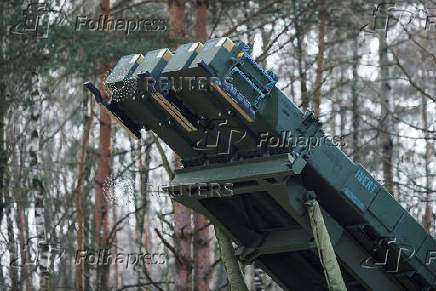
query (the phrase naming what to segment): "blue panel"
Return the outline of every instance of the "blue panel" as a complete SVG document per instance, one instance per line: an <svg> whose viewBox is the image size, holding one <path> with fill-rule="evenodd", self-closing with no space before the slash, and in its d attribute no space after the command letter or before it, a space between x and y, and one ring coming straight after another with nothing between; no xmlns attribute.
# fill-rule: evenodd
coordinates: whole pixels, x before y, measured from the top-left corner
<svg viewBox="0 0 436 291"><path fill-rule="evenodd" d="M269 81L265 86L265 88L269 91L276 83L276 75L272 72L267 72L261 67L250 57L249 53L245 52L241 58L241 64L245 64L244 63L245 60L249 62L252 65Z"/></svg>
<svg viewBox="0 0 436 291"><path fill-rule="evenodd" d="M260 100L261 100L264 98L265 94L263 94L261 90L237 67L233 67L235 68L232 68L231 75L238 73L253 89L259 94L256 98L253 105L256 106ZM249 96L244 96L247 97Z"/></svg>
<svg viewBox="0 0 436 291"><path fill-rule="evenodd" d="M225 81L221 81L217 80L213 82L215 82L234 102L254 121L255 119L255 112L251 106L251 105L247 99L233 86Z"/></svg>

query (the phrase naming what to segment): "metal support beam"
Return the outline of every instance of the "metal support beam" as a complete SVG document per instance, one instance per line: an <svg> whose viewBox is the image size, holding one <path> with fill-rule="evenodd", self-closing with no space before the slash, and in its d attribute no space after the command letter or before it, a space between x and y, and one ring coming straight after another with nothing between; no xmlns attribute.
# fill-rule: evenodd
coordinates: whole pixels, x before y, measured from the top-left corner
<svg viewBox="0 0 436 291"><path fill-rule="evenodd" d="M231 219L229 214L234 214L236 210L224 208L220 210L209 209L204 203L209 197L179 195L175 200L207 216L213 224L217 224L240 246L238 253L243 261L251 261L262 257L306 250L314 246L310 244L311 234L311 228L304 204L309 199L313 199L314 193L309 191L303 186L300 176L295 174L289 167L289 159L287 155L278 155L267 159L254 159L240 163L212 166L205 168L191 168L178 171L172 185L181 186L196 183L233 183L236 189L240 187L235 197L244 194L250 195L254 189L258 191L262 190L279 205L283 208L286 213L302 228L296 229L294 224L293 229L261 233ZM328 213L321 207L322 214L341 268L354 277L353 281L357 281L368 290L404 290L403 286L396 281L393 275L381 269L365 269L360 263L370 256L361 245ZM245 245L237 236L243 232L250 237L245 237ZM215 206L225 199L233 200L233 196L216 200ZM294 283L298 285L300 280L297 275ZM274 178L274 184L266 181L270 178ZM218 212L222 213L220 217L216 216ZM229 226L235 227L230 231ZM227 216L231 220L225 221Z"/></svg>
<svg viewBox="0 0 436 291"><path fill-rule="evenodd" d="M309 235L303 228L295 228L295 229L279 231L273 231L265 235L264 238L257 247L255 242L252 246L239 246L235 255L239 256L241 261L245 263L250 263L259 256L265 254L271 254L289 252L313 249L317 247L316 246L311 235Z"/></svg>

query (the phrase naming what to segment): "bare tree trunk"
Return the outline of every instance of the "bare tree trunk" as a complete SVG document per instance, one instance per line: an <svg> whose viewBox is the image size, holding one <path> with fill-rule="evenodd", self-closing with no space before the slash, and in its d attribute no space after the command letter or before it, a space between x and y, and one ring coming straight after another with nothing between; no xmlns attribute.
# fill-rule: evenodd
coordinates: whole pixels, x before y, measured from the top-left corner
<svg viewBox="0 0 436 291"><path fill-rule="evenodd" d="M120 280L119 275L120 277L119 271L118 260L114 260L114 280L114 288L116 289L120 288ZM114 253L114 257L117 258L118 256L118 248L117 231L115 231L113 235L113 243L111 244L115 245L115 247L113 251ZM117 216L117 212L116 205L115 203L112 207L112 221L113 225L116 225L118 219ZM127 195L130 193L126 193Z"/></svg>
<svg viewBox="0 0 436 291"><path fill-rule="evenodd" d="M40 137L39 121L42 110L42 98L40 90L40 83L39 76L36 72L32 72L32 91L31 119L33 127L31 130L31 138L29 150L30 158L30 178L32 190L32 195L35 199L35 217L36 231L38 250L38 272L40 276L39 281L39 290L50 290L50 281L49 264L50 260L49 255L49 247L46 236L44 210L44 202L45 190L39 177L40 175L38 167L40 162L40 151L39 147Z"/></svg>
<svg viewBox="0 0 436 291"><path fill-rule="evenodd" d="M389 74L386 35L383 31L379 36L379 46L380 68L381 66L380 75L382 84L381 93L381 103L380 101L381 109L380 132L382 147L382 156L383 172L385 183L385 188L394 196L393 181L393 165L392 161L393 157L393 141L390 133L392 124L391 117L391 102L389 78Z"/></svg>
<svg viewBox="0 0 436 291"><path fill-rule="evenodd" d="M345 136L346 132L345 133L347 121L347 108L346 104L347 102L344 95L343 89L342 85L338 90L339 91L340 99L339 107L340 111L340 135L341 137ZM344 83L345 68L341 66L340 75L340 83ZM340 146L343 150L343 147L341 143Z"/></svg>
<svg viewBox="0 0 436 291"><path fill-rule="evenodd" d="M425 161L426 188L425 209L423 224L424 227L429 233L432 226L432 209L431 192L432 184L430 167L432 152L432 145L429 139L429 135L427 131L425 131L426 144ZM422 96L422 117L423 125L424 129L429 129L428 122L427 97Z"/></svg>
<svg viewBox="0 0 436 291"><path fill-rule="evenodd" d="M149 179L149 170L151 162L151 156L152 144L153 144L151 136L147 133L147 137L145 140L145 147L144 151L145 157L145 163L142 163L142 154L140 154L140 175L141 195L144 200L144 203L148 203L147 198L148 194L145 189L148 189ZM147 209L145 211L144 226L145 230L144 231L144 245L147 252L150 253L151 251L151 236L149 216Z"/></svg>
<svg viewBox="0 0 436 291"><path fill-rule="evenodd" d="M323 81L323 68L324 62L325 44L326 22L326 0L320 0L319 21L318 44L317 67L316 78L315 82L314 103L314 111L317 116L321 115L320 114L321 94L321 89Z"/></svg>
<svg viewBox="0 0 436 291"><path fill-rule="evenodd" d="M10 210L7 204L7 183L5 183L6 172L8 163L7 162L7 155L6 150L4 147L5 140L4 129L4 119L5 109L0 107L0 171L0 228L1 228L4 213L7 217L7 224L9 243L11 240L9 233L9 226L11 225L10 218ZM9 246L9 256L10 260L17 257L14 253L14 249L10 248L15 246ZM4 282L3 268L4 267L0 266L0 282ZM2 84L0 84L1 88L0 96L4 96L4 88ZM17 280L16 276L13 272L11 278ZM11 242L15 243L13 237ZM11 272L13 267L10 267ZM12 280L13 285L15 280ZM6 213L3 211L6 210ZM1 23L3 24L3 20ZM1 255L0 259L2 259Z"/></svg>
<svg viewBox="0 0 436 291"><path fill-rule="evenodd" d="M335 137L337 133L336 130L337 124L336 119L337 113L337 109L338 97L332 97L336 99L332 99L330 117L330 123L331 133L332 137Z"/></svg>
<svg viewBox="0 0 436 291"><path fill-rule="evenodd" d="M153 145L151 134L147 132L147 135L144 142L144 154L142 150L143 144L143 140L138 140L137 144L138 146L138 164L139 174L140 194L140 198L135 200L137 204L135 208L145 207L139 210L136 217L137 221L137 226L136 233L137 243L144 246L146 253L151 253L150 227L149 215L147 205L147 197L150 193L147 193L149 180L149 169L151 161L151 155L152 143ZM140 284L140 280L142 271L139 268L137 271L137 280ZM145 268L149 268L146 265ZM139 286L137 290L140 290ZM145 156L145 159L142 157Z"/></svg>
<svg viewBox="0 0 436 291"><path fill-rule="evenodd" d="M96 184L96 215L95 219L96 227L97 244L100 251L107 247L107 241L109 233L109 200L105 198L105 194L110 193L111 189L110 173L112 161L111 162L112 142L112 122L110 114L100 106L100 129L99 142ZM98 267L99 279L102 290L107 290L109 278L109 266L104 265Z"/></svg>
<svg viewBox="0 0 436 291"><path fill-rule="evenodd" d="M82 197L82 205L84 220L84 248L86 249L95 248L95 216L90 214L94 214L95 203L91 203L91 192L94 189L87 188ZM84 290L91 290L91 268L93 267L88 264L84 264L84 275L85 279L84 284ZM87 169L85 169L85 173L89 173L91 167L96 164L97 156L93 155L88 157ZM89 174L85 176L86 180L86 184L92 184L91 178ZM90 139L89 144L94 145L92 131L90 131ZM95 107L93 115L95 117ZM92 145L92 150L94 147Z"/></svg>
<svg viewBox="0 0 436 291"><path fill-rule="evenodd" d="M192 242L191 210L188 208L177 202L174 202L175 228L174 227L175 235L175 248L178 254L182 259L181 264L178 260L176 261L175 288L177 290L192 290L192 271L191 260L192 254L191 252Z"/></svg>
<svg viewBox="0 0 436 291"><path fill-rule="evenodd" d="M207 41L208 37L207 29L208 23L208 13L209 1L207 0L197 0L195 3L195 13L196 17L194 34L194 38L199 40L203 42Z"/></svg>
<svg viewBox="0 0 436 291"><path fill-rule="evenodd" d="M135 203L135 209L140 208L146 199L145 187L143 175L144 165L143 167L142 148L142 139L139 139L136 144L137 145L137 149L139 180L139 196L135 195L134 199ZM145 212L141 210L136 211L135 216L135 237L137 245L141 245L142 243L144 228L149 226L144 224L144 218ZM137 284L141 284L141 275L142 271L138 267L136 270L136 278ZM135 144L131 139L130 141L131 143L132 159L134 159L134 150ZM136 181L137 177L134 173L132 175L133 181ZM142 289L138 286L137 290L139 291ZM149 253L147 248L145 247L147 253ZM147 268L147 266L144 267Z"/></svg>
<svg viewBox="0 0 436 291"><path fill-rule="evenodd" d="M110 210L109 199L104 198L106 193L110 193L111 183L110 178L112 162L112 118L110 113L100 104L100 126L98 152L98 156L96 182L96 215L95 219L96 225L96 236L98 249L103 251L105 249L109 247L108 238L110 230L109 223L109 214ZM110 267L108 263L97 267L97 283L99 286L98 290L108 290L109 286L110 278L109 279ZM106 73L109 69L109 65L102 63L101 65L100 78L100 88L104 99L109 99L107 90L103 90ZM110 14L110 0L100 0L101 14Z"/></svg>
<svg viewBox="0 0 436 291"><path fill-rule="evenodd" d="M169 20L170 32L170 36L175 37L184 37L186 33L185 24L185 0L169 0Z"/></svg>
<svg viewBox="0 0 436 291"><path fill-rule="evenodd" d="M299 5L297 5L297 1L300 3L298 0L293 0L293 4L294 16L296 17L295 22L295 36L297 44L296 50L297 54L298 62L298 67L300 82L300 86L301 104L303 111L307 111L309 104L309 98L307 90L307 76L306 71L304 67L304 59L302 45L303 47L303 38L304 40L302 29L300 25L300 19L297 17Z"/></svg>
<svg viewBox="0 0 436 291"><path fill-rule="evenodd" d="M192 271L191 260L192 254L191 250L192 246L192 236L191 213L190 209L177 202L173 202L174 210L175 228L174 226L175 238L175 248L182 261L176 260L175 269L175 290L191 290L192 286ZM184 37L186 32L185 25L185 0L169 0L169 12L170 36L175 37ZM177 169L182 167L180 157L175 154L174 166ZM170 180L174 179L170 176Z"/></svg>
<svg viewBox="0 0 436 291"><path fill-rule="evenodd" d="M14 231L14 224L12 212L10 207L6 205L7 234L8 232L8 249L10 261L9 271L9 275L11 282L11 289L14 290L18 290L19 281L18 274L18 269L17 267L13 265L13 262L18 259L18 256L16 246L16 241Z"/></svg>
<svg viewBox="0 0 436 291"><path fill-rule="evenodd" d="M359 57L358 34L353 37L353 55L352 76L353 74L352 81L351 89L352 97L352 123L353 131L352 135L353 155L354 162L358 163L360 159L359 152L359 135L360 125L359 120L360 122L359 103L359 95L357 91L357 84L359 76L358 73L358 68L360 59Z"/></svg>
<svg viewBox="0 0 436 291"><path fill-rule="evenodd" d="M206 217L198 213L193 213L194 227L194 243L193 247L194 255L194 282L195 290L209 290L209 281L207 277L210 263L209 246L208 248L209 238L209 230L208 226L209 222ZM196 19L194 35L195 38L203 42L207 41L208 0L200 0L196 2Z"/></svg>
<svg viewBox="0 0 436 291"><path fill-rule="evenodd" d="M30 250L28 241L29 233L27 216L25 214L25 203L26 197L21 185L23 174L21 169L27 169L26 160L27 156L24 155L20 149L22 143L13 146L12 153L11 164L15 169L11 172L14 178L14 186L16 190L15 194L19 201L17 201L17 221L19 229L21 260L21 264L23 267L21 271L20 284L21 286L24 280L26 291L32 291L32 273L29 268L30 264ZM0 142L3 146L3 141ZM15 123L15 120L11 122ZM1 134L4 134L3 130Z"/></svg>
<svg viewBox="0 0 436 291"><path fill-rule="evenodd" d="M25 280L25 291L32 291L31 278L31 274L29 271L29 265L28 263L30 259L29 257L27 239L27 232L26 230L27 226L27 222L23 207L21 207L21 203L17 203L18 207L19 223L20 247L21 253L21 263L23 267L21 275L21 281ZM21 200L24 200L21 195L20 194Z"/></svg>
<svg viewBox="0 0 436 291"><path fill-rule="evenodd" d="M14 183L16 199L18 199L17 204L17 211L16 218L19 230L19 235L21 259L21 264L22 266L20 280L20 288L30 291L32 290L32 286L31 282L32 278L32 272L29 271L29 265L30 260L29 253L28 234L28 223L24 208L25 200L24 194L21 187L21 181L22 175L20 170L16 169L15 171L11 171L14 178ZM17 158L17 152L14 147L12 151L12 157L11 164L17 168L24 164L23 156L20 152ZM25 288L23 288L23 283L25 284Z"/></svg>
<svg viewBox="0 0 436 291"><path fill-rule="evenodd" d="M343 137L346 123L346 112L344 96L343 87L342 85L338 85L338 87L335 100L332 100L331 124L332 128L332 136L334 137L338 134ZM342 66L335 78L338 84L343 84L344 80L344 74ZM337 131L337 123L336 118L339 112L339 119L340 117L339 126L339 131ZM338 146L341 147L341 144Z"/></svg>
<svg viewBox="0 0 436 291"><path fill-rule="evenodd" d="M195 231L194 240L194 280L195 290L209 290L209 283L208 272L210 264L209 247L208 248L209 240L209 230L208 228L209 222L206 217L198 213L194 213L194 233Z"/></svg>
<svg viewBox="0 0 436 291"><path fill-rule="evenodd" d="M6 194L5 196L6 191L4 182L6 167L7 169L7 155L6 151L4 147L5 138L4 131L4 113L3 108L0 108L0 163L0 227L1 227L3 216L3 212L5 205L6 207L5 201L6 203ZM4 96L4 89L5 88L1 87L0 92L1 96ZM0 86L3 86L3 85L0 84Z"/></svg>
<svg viewBox="0 0 436 291"><path fill-rule="evenodd" d="M2 227L2 223L4 214L5 204L5 200L4 177L4 173L7 166L6 153L4 147L4 115L6 111L3 105L0 108L0 230ZM0 24L3 28L6 22L4 18L6 9L4 7L5 4L2 1L0 4ZM0 62L3 63L5 46L3 45L0 51ZM4 30L0 30L0 42L4 44L5 38ZM5 85L0 83L0 96L4 96L5 92ZM0 266L0 282L5 282L4 279L3 268L4 267ZM0 254L0 261L3 261L3 254Z"/></svg>
<svg viewBox="0 0 436 291"><path fill-rule="evenodd" d="M78 178L75 196L75 205L76 209L78 226L77 235L77 245L78 251L85 251L84 244L84 221L82 207L82 197L83 185L84 173L86 161L88 144L89 144L90 131L91 131L94 112L94 99L90 97L90 114L87 118L86 123L84 130L81 151L78 173ZM80 291L84 291L84 265L82 259L78 265L77 263L77 289Z"/></svg>
<svg viewBox="0 0 436 291"><path fill-rule="evenodd" d="M183 205L174 201L173 203L174 207L175 227L174 226L175 238L175 248L178 254L182 259L182 261L176 260L175 289L178 290L192 290L192 253L191 249L192 245L192 237L191 210ZM175 169L181 168L180 156L175 155Z"/></svg>

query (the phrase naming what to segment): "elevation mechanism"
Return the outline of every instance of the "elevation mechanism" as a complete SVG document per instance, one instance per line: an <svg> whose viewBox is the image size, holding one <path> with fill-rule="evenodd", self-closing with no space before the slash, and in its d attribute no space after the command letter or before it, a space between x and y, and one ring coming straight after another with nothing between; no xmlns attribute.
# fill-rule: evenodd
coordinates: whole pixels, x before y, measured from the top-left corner
<svg viewBox="0 0 436 291"><path fill-rule="evenodd" d="M176 171L176 176L168 190L175 200L207 216L213 224L218 225L238 246L236 253L240 261L247 263L255 261L284 289L297 290L327 290L305 204L309 200L317 200L348 290L436 290L436 242L408 212L359 164L354 163L324 134L321 124L313 113L301 111L276 85L277 79L274 73L265 71L250 56L250 48L240 41L233 41L228 38L210 39L206 44L191 43L180 46L174 53L164 49L122 57L105 83L114 92L110 101L104 101L95 87L87 85L96 96L97 101L112 113L135 136L140 137L139 128L151 129L182 158L184 168ZM225 194L215 185L233 185Z"/></svg>

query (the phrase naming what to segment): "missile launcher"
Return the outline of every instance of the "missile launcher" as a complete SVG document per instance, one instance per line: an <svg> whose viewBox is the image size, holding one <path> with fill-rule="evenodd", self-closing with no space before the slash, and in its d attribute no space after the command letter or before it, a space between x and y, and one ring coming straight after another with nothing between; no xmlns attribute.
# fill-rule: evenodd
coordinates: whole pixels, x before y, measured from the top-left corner
<svg viewBox="0 0 436 291"><path fill-rule="evenodd" d="M191 43L180 46L173 54L167 49L123 57L116 66L106 82L113 92L112 101L103 100L96 88L88 84L99 102L137 137L140 128L151 129L181 156L184 168L176 171L176 176L168 190L173 199L207 216L212 223L220 227L238 246L236 254L243 263L255 261L285 290L328 290L319 260L304 202L310 199L317 199L348 290L436 290L436 241L362 166L351 161L323 132L322 125L313 113L301 111L276 85L277 77L259 66L250 56L250 48L241 41L221 38L210 40L204 44ZM232 185L231 195L223 195L215 185Z"/></svg>

